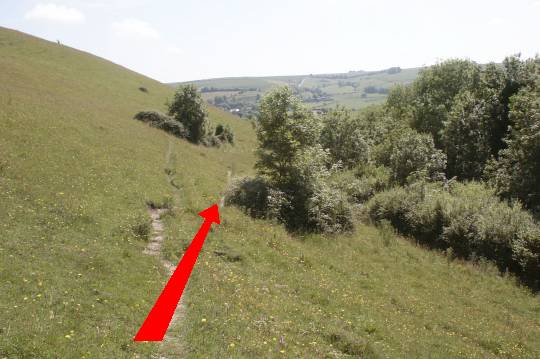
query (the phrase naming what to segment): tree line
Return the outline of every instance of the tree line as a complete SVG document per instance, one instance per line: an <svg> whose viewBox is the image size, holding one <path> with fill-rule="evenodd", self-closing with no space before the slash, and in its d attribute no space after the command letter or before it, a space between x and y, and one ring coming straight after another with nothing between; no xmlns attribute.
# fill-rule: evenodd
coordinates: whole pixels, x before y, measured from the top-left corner
<svg viewBox="0 0 540 359"><path fill-rule="evenodd" d="M398 230L429 246L463 258L493 261L502 270L512 271L533 287L538 288L540 275L540 228L535 218L540 210L540 58L523 60L513 55L499 64L480 65L468 60L449 60L423 70L412 84L393 87L385 104L355 113L339 107L322 116L315 115L304 107L288 88L279 88L266 95L260 103L257 131L258 147L257 176L237 179L232 185L226 197L227 203L240 206L254 217L274 219L284 223L289 230L331 233L345 232L353 229L355 215L367 217L375 222L388 221Z"/></svg>

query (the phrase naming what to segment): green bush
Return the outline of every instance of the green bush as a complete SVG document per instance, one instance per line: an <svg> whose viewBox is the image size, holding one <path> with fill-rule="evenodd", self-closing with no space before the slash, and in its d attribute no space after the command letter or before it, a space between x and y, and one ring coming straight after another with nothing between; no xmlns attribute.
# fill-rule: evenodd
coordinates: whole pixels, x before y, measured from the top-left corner
<svg viewBox="0 0 540 359"><path fill-rule="evenodd" d="M344 193L325 184L317 187L308 200L307 207L308 217L307 217L310 228L313 232L332 233L337 233L349 231L353 229L352 214L350 206Z"/></svg>
<svg viewBox="0 0 540 359"><path fill-rule="evenodd" d="M374 150L374 158L377 164L387 166L391 171L392 178L395 183L402 185L413 180L420 178L427 178L435 180L444 178L444 171L446 163L446 157L443 152L435 148L431 135L419 133L411 129L407 128L394 131L388 135L383 143Z"/></svg>
<svg viewBox="0 0 540 359"><path fill-rule="evenodd" d="M218 138L222 143L225 143L234 144L234 134L231 128L227 125L218 124L215 131L214 136Z"/></svg>
<svg viewBox="0 0 540 359"><path fill-rule="evenodd" d="M417 183L411 186L395 188L375 195L368 204L368 213L375 222L387 220L402 233L412 236L419 241L433 248L446 249L451 248L455 255L462 258L477 258L482 257L492 261L503 271L507 269L519 275L527 283L536 288L539 284L540 272L540 227L530 214L523 210L519 204L508 205L497 198L493 190L480 183L473 182L465 184L454 182L446 189L440 184L435 183L429 184Z"/></svg>
<svg viewBox="0 0 540 359"><path fill-rule="evenodd" d="M280 219L281 209L287 205L287 201L285 195L281 192L270 187L267 181L260 177L244 177L234 179L228 189L225 195L225 205L235 205L245 210L251 216L255 218L264 218L269 219L273 218Z"/></svg>
<svg viewBox="0 0 540 359"><path fill-rule="evenodd" d="M382 166L376 166L372 164L366 163L358 166L353 170L345 171L340 171L333 175L332 176L330 182L333 187L338 189L347 195L349 202L359 204L367 202L374 194L389 188L390 184L390 173L388 169Z"/></svg>
<svg viewBox="0 0 540 359"><path fill-rule="evenodd" d="M323 127L321 133L320 143L324 148L328 149L334 162L340 162L345 168L353 168L357 163L366 162L369 158L369 147L368 143L365 139L362 130L358 125L358 119L352 117L351 111L339 107L324 116L323 121Z"/></svg>
<svg viewBox="0 0 540 359"><path fill-rule="evenodd" d="M418 204L422 199L419 193L415 191L410 191L403 187L395 187L391 189L377 194L368 202L368 211L369 215L375 222L379 222L383 220L387 220L399 231L405 234L409 234L413 231L412 222L409 218L414 211Z"/></svg>
<svg viewBox="0 0 540 359"><path fill-rule="evenodd" d="M150 126L158 128L163 130L177 137L181 138L185 138L189 137L189 133L182 124L171 117L156 111L141 111L134 116L134 119L150 124Z"/></svg>

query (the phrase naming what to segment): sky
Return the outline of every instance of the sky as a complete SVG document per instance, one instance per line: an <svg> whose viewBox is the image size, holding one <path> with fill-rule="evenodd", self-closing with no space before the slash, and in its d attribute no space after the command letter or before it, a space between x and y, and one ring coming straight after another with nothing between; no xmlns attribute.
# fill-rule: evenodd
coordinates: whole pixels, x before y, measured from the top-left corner
<svg viewBox="0 0 540 359"><path fill-rule="evenodd" d="M505 56L520 53L527 58L540 53L540 0L445 1L365 0L226 0L74 0L70 1L0 0L0 26L11 28L95 54L163 82L172 82L221 77L285 75L346 72L353 70L379 70L394 66L405 68L429 65L451 58L466 58L482 63L502 61Z"/></svg>

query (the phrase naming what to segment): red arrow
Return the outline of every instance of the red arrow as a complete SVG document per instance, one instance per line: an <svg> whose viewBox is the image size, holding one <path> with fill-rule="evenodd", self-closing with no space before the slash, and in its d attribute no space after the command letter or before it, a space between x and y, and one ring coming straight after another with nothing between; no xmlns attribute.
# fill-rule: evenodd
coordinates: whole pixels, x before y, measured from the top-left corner
<svg viewBox="0 0 540 359"><path fill-rule="evenodd" d="M179 264L164 288L143 324L134 338L134 341L162 341L164 337L179 301L195 264L212 223L220 224L218 205L213 205L198 214L205 219L203 223L182 258Z"/></svg>

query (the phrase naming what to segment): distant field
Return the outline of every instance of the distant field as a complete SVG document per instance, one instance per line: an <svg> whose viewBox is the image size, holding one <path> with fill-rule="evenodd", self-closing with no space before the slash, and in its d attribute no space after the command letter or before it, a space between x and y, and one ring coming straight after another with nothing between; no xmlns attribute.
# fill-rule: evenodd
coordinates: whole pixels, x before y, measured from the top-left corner
<svg viewBox="0 0 540 359"><path fill-rule="evenodd" d="M386 70L369 72L363 71L352 71L347 73L266 77L250 77L224 78L192 81L203 93L203 97L209 102L226 110L233 111L237 110L239 115L247 117L256 115L257 100L269 90L277 86L290 86L301 97L308 107L312 108L327 109L340 105L352 109L359 109L372 104L381 103L387 98L387 93L393 85L413 82L421 68L402 69L398 68L391 68Z"/></svg>

